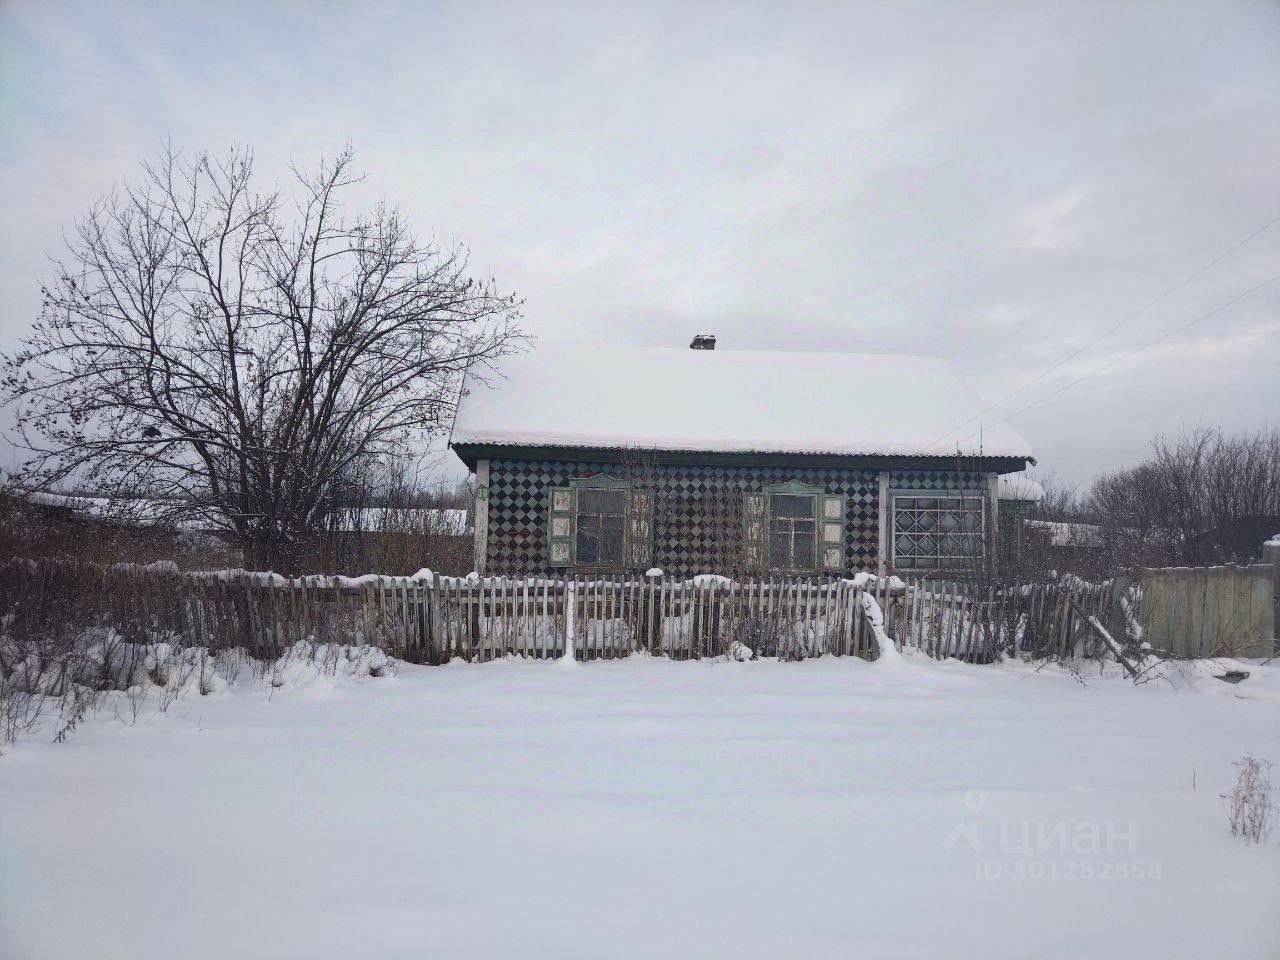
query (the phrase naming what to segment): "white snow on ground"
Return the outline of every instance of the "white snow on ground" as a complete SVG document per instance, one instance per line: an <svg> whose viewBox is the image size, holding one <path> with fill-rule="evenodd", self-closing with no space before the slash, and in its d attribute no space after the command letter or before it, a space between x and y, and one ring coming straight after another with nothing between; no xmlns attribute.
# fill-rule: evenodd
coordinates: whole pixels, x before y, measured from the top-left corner
<svg viewBox="0 0 1280 960"><path fill-rule="evenodd" d="M248 679L125 725L104 709L59 746L46 729L0 758L0 956L16 958L494 958L852 958L1273 958L1280 954L1280 837L1254 847L1230 836L1220 797L1233 780L1232 762L1248 752L1280 762L1280 669L1248 663L1253 676L1236 686L1203 679L1183 689L1086 675L1084 686L1061 669L936 663L906 653L895 666L854 660L673 662L640 657L561 670L537 661L401 668L390 678L315 677L269 692Z"/></svg>

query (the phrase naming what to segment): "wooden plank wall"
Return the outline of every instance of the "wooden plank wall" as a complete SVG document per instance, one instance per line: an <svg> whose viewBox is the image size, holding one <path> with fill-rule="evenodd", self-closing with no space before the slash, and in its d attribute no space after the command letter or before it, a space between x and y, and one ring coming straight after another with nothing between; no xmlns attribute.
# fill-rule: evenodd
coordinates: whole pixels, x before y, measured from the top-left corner
<svg viewBox="0 0 1280 960"><path fill-rule="evenodd" d="M1275 654L1275 566L1270 563L1245 566L1226 565L1203 568L1170 568L1147 570L1142 575L1142 600L1140 620L1147 640L1154 646L1182 656L1202 657L1217 656L1267 657Z"/></svg>

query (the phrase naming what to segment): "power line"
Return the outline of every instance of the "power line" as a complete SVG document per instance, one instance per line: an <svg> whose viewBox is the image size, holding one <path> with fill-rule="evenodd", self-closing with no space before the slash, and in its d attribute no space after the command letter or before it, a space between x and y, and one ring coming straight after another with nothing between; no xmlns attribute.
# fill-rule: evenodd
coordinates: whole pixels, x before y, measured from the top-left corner
<svg viewBox="0 0 1280 960"><path fill-rule="evenodd" d="M1142 307L1124 317L1111 327L1066 357L995 402L990 404L977 414L950 429L933 441L933 445L978 419L1071 361L1117 331L1127 323L1186 286L1280 221L1280 215L1277 215L1245 238L1232 246L1195 272L1161 294Z"/></svg>
<svg viewBox="0 0 1280 960"><path fill-rule="evenodd" d="M1092 378L1123 361L1156 344L1187 329L1193 325L1228 308L1248 296L1280 279L1279 273L1264 281L1247 289L1230 300L1197 317L1154 338L1083 376L1074 380L1018 409L989 425L994 426L1004 423L1013 417L1059 394ZM982 432L986 425L982 425L976 430L958 439L957 444Z"/></svg>

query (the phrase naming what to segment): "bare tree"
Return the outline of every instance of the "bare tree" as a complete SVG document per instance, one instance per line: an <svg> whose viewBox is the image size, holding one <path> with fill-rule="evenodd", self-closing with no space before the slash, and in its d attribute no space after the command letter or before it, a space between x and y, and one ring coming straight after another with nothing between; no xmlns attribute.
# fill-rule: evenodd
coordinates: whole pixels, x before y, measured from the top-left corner
<svg viewBox="0 0 1280 960"><path fill-rule="evenodd" d="M316 532L307 553L308 572L330 572L356 569L408 576L424 567L447 575L462 575L471 568L474 546L469 528L475 504L468 483L423 482L422 459L406 456L361 465L350 473L323 517L324 528Z"/></svg>
<svg viewBox="0 0 1280 960"><path fill-rule="evenodd" d="M307 532L318 525L352 466L401 453L443 427L454 408L462 375L519 345L520 302L496 291L494 281L471 278L466 248L418 242L397 210L383 205L361 216L344 212L343 193L357 181L349 149L311 174L296 170L292 193L255 186L252 153L235 148L218 160L202 153L188 160L167 146L141 176L97 202L76 227L44 293L42 316L22 346L5 360L4 396L18 407L18 441L33 452L23 480L31 488L72 481L104 491L150 497L168 514L203 516L235 536L248 566L295 571Z"/></svg>
<svg viewBox="0 0 1280 960"><path fill-rule="evenodd" d="M1166 565L1204 565L1251 559L1280 523L1280 429L1265 429L1253 435L1226 436L1218 429L1203 428L1188 431L1173 439L1158 437L1153 441L1151 456L1135 467L1100 477L1094 484L1084 506L1100 526L1105 550L1115 566Z"/></svg>

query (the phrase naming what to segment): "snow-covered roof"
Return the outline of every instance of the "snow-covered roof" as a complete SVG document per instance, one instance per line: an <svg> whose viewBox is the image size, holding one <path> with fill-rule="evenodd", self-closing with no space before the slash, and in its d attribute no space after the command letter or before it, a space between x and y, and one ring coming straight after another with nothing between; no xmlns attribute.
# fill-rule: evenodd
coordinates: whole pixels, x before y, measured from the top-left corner
<svg viewBox="0 0 1280 960"><path fill-rule="evenodd" d="M469 529L466 509L449 508L391 507L366 507L340 510L335 519L335 530L350 532L358 529L367 532L413 530L444 534L464 535Z"/></svg>
<svg viewBox="0 0 1280 960"><path fill-rule="evenodd" d="M35 491L24 495L28 501L39 506L61 508L82 516L100 520L142 525L151 525L175 515L174 504L156 499L142 497L134 498ZM175 523L176 528L191 531L211 531L221 529L222 525L213 511L187 510L179 514Z"/></svg>
<svg viewBox="0 0 1280 960"><path fill-rule="evenodd" d="M959 432L961 455L1030 458L1030 444L1008 424L995 424L978 433L978 418L987 404L944 360L922 357L864 354L541 344L529 352L503 358L483 382L468 376L451 435L452 445L506 445L599 448L639 447L658 450L854 455L954 456Z"/></svg>
<svg viewBox="0 0 1280 960"><path fill-rule="evenodd" d="M447 534L463 535L469 531L467 510L463 509L422 507L366 507L341 509L335 518L334 530L349 532L359 529L368 532L405 529ZM43 506L63 508L88 517L147 525L173 513L172 505L162 501L144 498L135 499L39 492L32 492L26 496L30 502ZM212 511L182 514L177 524L178 528L194 530L219 530L223 525Z"/></svg>
<svg viewBox="0 0 1280 960"><path fill-rule="evenodd" d="M1041 520L1027 520L1028 525L1046 532L1052 545L1057 547L1070 546L1089 546L1097 544L1101 538L1102 528L1097 525L1085 523L1075 523Z"/></svg>
<svg viewBox="0 0 1280 960"><path fill-rule="evenodd" d="M1002 500L1031 502L1039 502L1044 498L1045 492L1041 484L1023 472L1019 472L999 476L998 498Z"/></svg>

